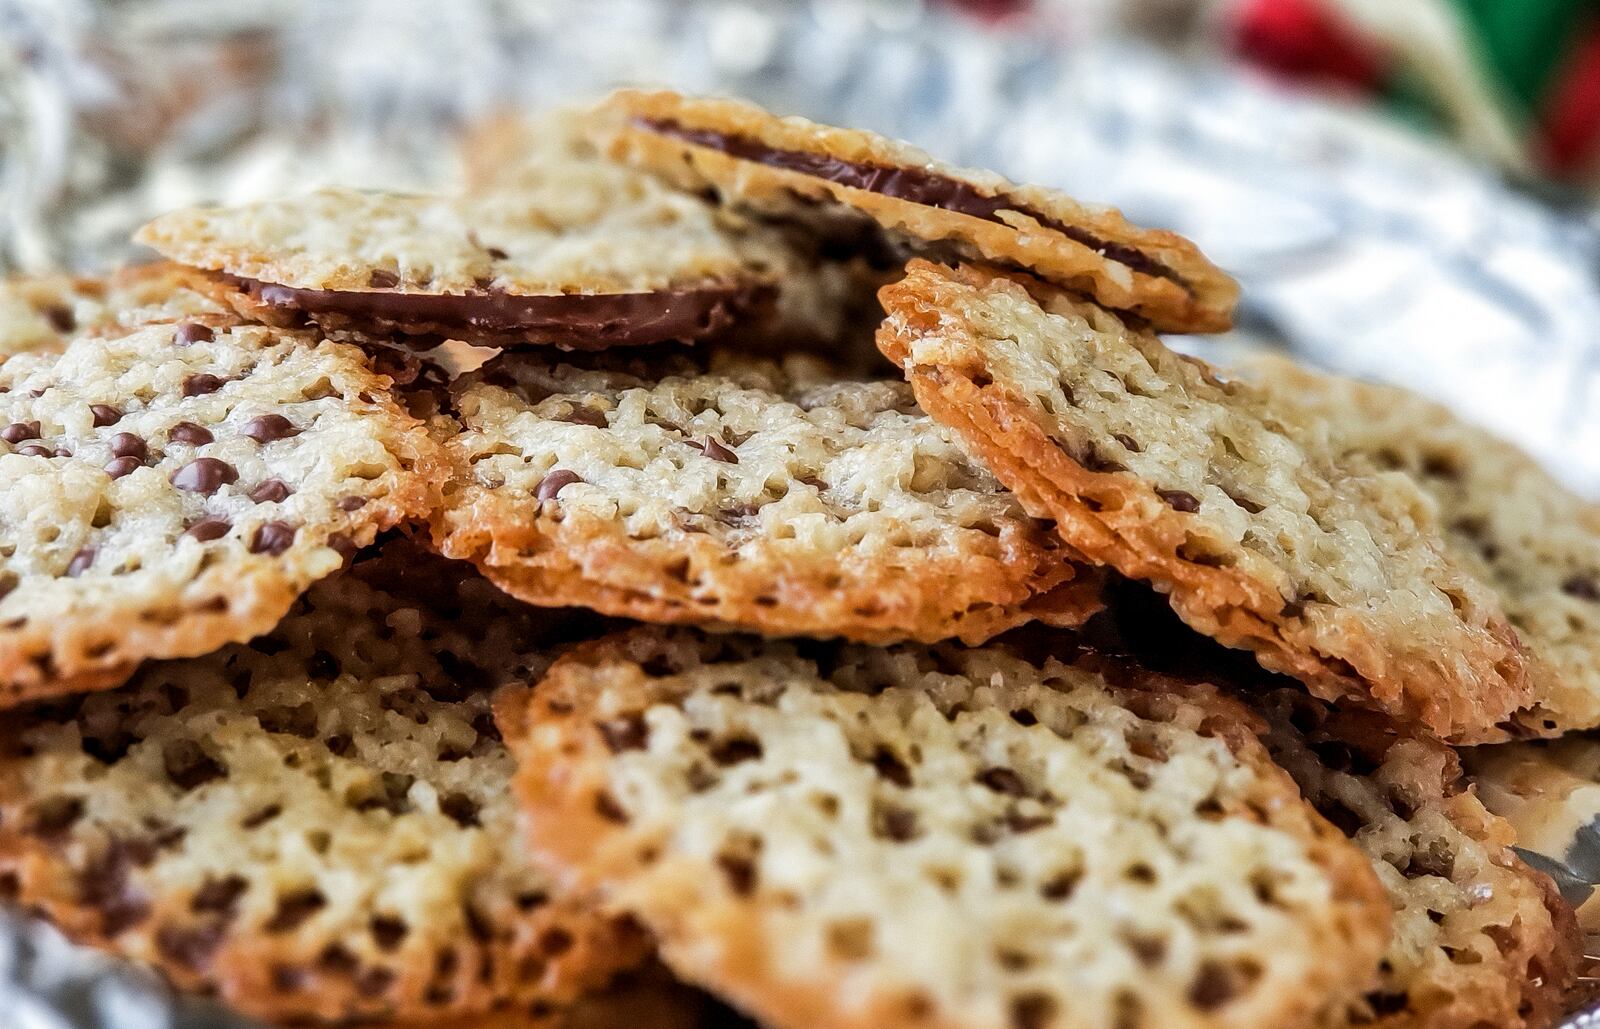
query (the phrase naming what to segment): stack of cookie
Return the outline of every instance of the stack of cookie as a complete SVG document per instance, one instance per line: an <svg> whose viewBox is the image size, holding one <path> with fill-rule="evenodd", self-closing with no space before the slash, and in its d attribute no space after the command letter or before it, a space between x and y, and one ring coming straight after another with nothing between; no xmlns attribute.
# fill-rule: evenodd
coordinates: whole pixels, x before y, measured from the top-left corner
<svg viewBox="0 0 1600 1029"><path fill-rule="evenodd" d="M1556 735L1600 725L1600 517L1510 448L1418 398L1269 361L1226 372L1169 350L1157 333L1225 329L1237 289L1189 243L1047 190L941 164L907 145L725 102L625 92L594 109L487 127L467 142L468 187L455 196L400 196L351 191L159 217L138 234L166 260L92 280L29 280L0 287L0 895L81 940L153 966L174 984L273 1023L465 1026L694 1025L744 1016L774 1027L1545 1026L1575 1002L1579 945L1573 914L1462 777L1457 747Z"/></svg>

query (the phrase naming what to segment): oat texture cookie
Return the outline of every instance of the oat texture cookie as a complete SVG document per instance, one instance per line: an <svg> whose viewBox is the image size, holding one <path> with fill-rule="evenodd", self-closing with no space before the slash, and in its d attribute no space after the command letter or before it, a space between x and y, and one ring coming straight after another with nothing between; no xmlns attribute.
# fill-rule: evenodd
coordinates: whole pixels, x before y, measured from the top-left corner
<svg viewBox="0 0 1600 1029"><path fill-rule="evenodd" d="M528 700L499 705L496 715L519 764L515 785L539 859L653 929L669 966L771 1026L1149 1027L1287 1025L1370 977L1387 934L1388 908L1364 858L1306 805L1252 736L1252 715L1203 686L1167 692L1146 673L1122 668L1120 686L1090 664L1032 663L1004 649L795 643L647 627L594 643L560 660Z"/></svg>
<svg viewBox="0 0 1600 1029"><path fill-rule="evenodd" d="M771 233L759 233L699 198L678 193L638 175L562 174L536 190L458 198L327 189L304 196L231 208L200 208L171 213L145 226L136 237L176 261L212 272L220 294L250 316L289 326L314 322L325 331L435 343L447 337L488 346L545 343L576 349L700 338L722 332L738 318L770 307L788 256Z"/></svg>
<svg viewBox="0 0 1600 1029"><path fill-rule="evenodd" d="M543 670L556 613L522 607L458 570L419 596L392 593L367 580L362 564L315 585L272 632L201 658L147 664L124 688L35 705L8 714L0 733L0 881L18 905L40 912L73 938L152 965L182 989L208 992L240 1011L272 1022L353 1020L478 1027L494 1011L509 1025L553 1025L543 1016L644 957L648 947L636 929L554 895L550 878L533 868L519 842L508 784L513 764L491 721L490 698L494 684Z"/></svg>
<svg viewBox="0 0 1600 1029"><path fill-rule="evenodd" d="M1228 328L1238 291L1234 281L1210 263L1191 242L1173 233L1134 227L1113 209L1084 205L1053 189L1013 184L995 173L948 166L910 145L861 130L834 128L795 117L781 118L742 101L683 97L674 93L624 91L607 102L611 154L657 172L689 190L715 189L725 202L767 215L812 221L836 234L841 213L877 226L913 250L946 253L1027 269L1050 281L1095 297L1102 305L1144 317L1159 328L1184 331L1212 331Z"/></svg>
<svg viewBox="0 0 1600 1029"><path fill-rule="evenodd" d="M1297 691L1283 690L1267 695L1261 705L1273 727L1264 739L1276 760L1295 777L1308 799L1367 853L1395 908L1394 927L1381 967L1381 980L1356 1003L1329 1009L1320 1019L1321 1025L1457 1029L1488 1026L1536 1029L1554 1024L1564 1012L1582 945L1573 914L1547 877L1529 868L1510 848L1517 837L1510 824L1488 811L1462 780L1455 751L1432 741L1397 734L1379 718L1356 710L1337 711Z"/></svg>
<svg viewBox="0 0 1600 1029"><path fill-rule="evenodd" d="M1508 618L1529 651L1533 702L1515 718L1525 731L1545 736L1600 725L1600 507L1568 490L1517 447L1461 419L1442 406L1401 388L1371 384L1305 369L1280 358L1262 358L1242 368L1245 375L1327 422L1335 446L1356 451L1381 467L1408 472L1436 503L1444 538L1453 557L1496 590Z"/></svg>
<svg viewBox="0 0 1600 1029"><path fill-rule="evenodd" d="M879 346L904 369L924 410L956 431L1033 515L1053 519L1063 537L1082 554L1156 586L1189 625L1230 646L1252 649L1265 666L1296 676L1325 699L1350 699L1461 742L1500 737L1502 723L1532 695L1525 658L1492 590L1446 552L1428 499L1403 472L1384 472L1336 451L1319 424L1297 422L1293 408L1246 384L1220 381L1202 362L1170 352L1155 336L1127 325L1108 312L1032 280L916 262L905 280L882 291L889 318L879 329Z"/></svg>
<svg viewBox="0 0 1600 1029"><path fill-rule="evenodd" d="M296 596L384 529L432 509L443 468L439 450L422 427L388 396L389 379L373 372L357 348L282 330L213 320L157 325L106 338L81 337L56 354L21 354L0 365L0 707L32 697L116 684L145 658L192 656L266 631L287 611Z"/></svg>
<svg viewBox="0 0 1600 1029"><path fill-rule="evenodd" d="M77 334L103 334L150 323L176 321L191 317L225 314L223 306L191 287L187 272L172 263L159 263L118 270L106 279L55 275L0 280L0 362L17 352L59 350Z"/></svg>
<svg viewBox="0 0 1600 1029"><path fill-rule="evenodd" d="M1030 620L1075 626L1099 608L1099 579L961 450L950 433L918 410L904 382L841 380L821 361L795 355L780 364L724 349L549 358L539 354L511 354L454 383L453 401L462 429L447 445L456 469L434 537L443 554L472 561L505 590L534 604L583 606L649 621L736 626L772 634L840 635L866 641L960 637L974 642Z"/></svg>
<svg viewBox="0 0 1600 1029"><path fill-rule="evenodd" d="M741 345L765 349L801 347L825 352L854 368L882 373L883 359L872 342L872 332L883 316L875 295L878 288L902 274L903 258L849 240L825 239L794 230L766 225L739 230L748 247L765 247L766 261L782 263L775 305L769 316L759 319L760 334L754 334L748 318L740 325ZM474 127L461 142L467 194L584 195L598 191L610 196L652 196L663 187L650 173L607 158L595 144L596 126L610 121L605 113L585 108L560 108L538 114L494 117Z"/></svg>

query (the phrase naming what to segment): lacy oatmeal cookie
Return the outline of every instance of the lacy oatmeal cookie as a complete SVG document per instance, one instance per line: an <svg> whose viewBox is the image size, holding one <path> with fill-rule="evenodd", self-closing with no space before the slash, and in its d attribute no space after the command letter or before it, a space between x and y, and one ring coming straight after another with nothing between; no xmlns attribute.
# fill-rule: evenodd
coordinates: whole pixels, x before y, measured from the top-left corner
<svg viewBox="0 0 1600 1029"><path fill-rule="evenodd" d="M588 606L607 613L655 621L736 626L772 634L840 635L868 641L961 637L975 642L1032 619L1075 626L1099 608L1099 578L962 452L950 434L917 409L904 382L842 380L818 360L793 355L782 364L722 350L563 360L511 354L454 384L452 393L462 430L446 444L457 468L433 536L447 556L470 560L510 593L537 604Z"/></svg>
<svg viewBox="0 0 1600 1029"><path fill-rule="evenodd" d="M1252 649L1265 666L1293 675L1324 699L1350 699L1457 741L1500 738L1504 720L1532 697L1524 656L1492 590L1447 553L1427 498L1406 475L1369 468L1331 448L1320 425L1297 423L1293 408L1244 383L1219 381L1202 362L1170 352L1154 335L1131 328L1107 312L1032 280L915 262L904 280L881 292L890 317L879 330L879 345L906 373L924 410L954 429L1034 516L1054 519L1062 536L1085 556L1155 585L1190 626L1230 646Z"/></svg>
<svg viewBox="0 0 1600 1029"><path fill-rule="evenodd" d="M105 279L55 275L0 280L0 361L20 352L59 350L77 334L104 334L152 323L177 321L187 318L227 313L219 304L191 287L187 271L166 262L121 269Z"/></svg>
<svg viewBox="0 0 1600 1029"><path fill-rule="evenodd" d="M0 708L33 697L116 684L143 658L193 656L266 630L286 612L296 596L382 530L433 508L444 466L439 448L388 394L389 379L373 372L357 348L282 330L211 320L152 326L109 338L80 337L57 354L21 354L0 365Z"/></svg>
<svg viewBox="0 0 1600 1029"><path fill-rule="evenodd" d="M1357 452L1381 467L1408 472L1436 503L1444 538L1454 558L1497 592L1508 619L1529 651L1534 702L1515 716L1521 729L1544 736L1600 725L1600 507L1565 488L1520 449L1452 414L1448 409L1404 389L1366 383L1303 369L1283 359L1262 359L1242 370L1279 397L1326 421L1335 446Z"/></svg>
<svg viewBox="0 0 1600 1029"><path fill-rule="evenodd" d="M542 342L572 349L702 338L725 331L737 319L769 307L790 257L771 233L759 233L700 199L669 190L639 175L596 176L586 173L563 175L537 190L462 198L326 189L305 196L232 208L197 208L166 215L142 228L136 238L177 261L213 272L218 292L246 314L280 325L318 324L324 331L385 339L399 337L430 346L446 337L492 347Z"/></svg>
<svg viewBox="0 0 1600 1029"><path fill-rule="evenodd" d="M1488 1026L1536 1029L1552 1025L1564 1014L1582 944L1573 914L1546 876L1529 868L1511 849L1516 837L1509 823L1490 813L1462 780L1456 752L1433 741L1398 734L1378 717L1354 710L1337 711L1296 691L1284 689L1261 697L1272 730L1263 738L1275 759L1298 781L1307 798L1366 852L1391 899L1396 919L1376 984L1354 1004L1330 1008L1318 1021L1325 1026L1376 1026L1391 1029L1465 1029Z"/></svg>
<svg viewBox="0 0 1600 1029"><path fill-rule="evenodd" d="M462 570L432 570L426 592L395 594L371 583L395 578L358 565L315 585L277 627L248 644L234 644L206 657L148 664L122 689L31 706L8 714L0 733L0 884L16 903L40 912L73 938L152 965L182 989L208 992L253 1017L279 1022L353 1020L479 1027L493 1013L507 1025L566 1024L547 1015L647 955L647 941L625 923L554 895L552 880L532 866L519 842L508 785L513 763L490 717L492 686L546 668L554 613L519 606ZM385 556L416 565L417 554Z"/></svg>
<svg viewBox="0 0 1600 1029"><path fill-rule="evenodd" d="M1151 1027L1289 1025L1369 976L1387 934L1388 908L1364 858L1310 809L1252 736L1254 721L1243 707L1202 686L1173 692L1139 669L1028 661L1002 648L889 647L773 641L647 627L594 643L560 660L528 699L509 697L496 714L519 764L515 784L536 854L576 888L597 889L609 907L632 912L656 933L667 965L772 1026Z"/></svg>
<svg viewBox="0 0 1600 1029"><path fill-rule="evenodd" d="M653 170L691 191L712 187L726 202L768 215L815 222L822 213L824 230L836 233L840 214L878 225L914 250L933 250L1025 269L1060 285L1092 295L1108 307L1137 314L1164 330L1213 331L1228 328L1238 291L1234 281L1207 261L1192 243L1173 233L1134 227L1114 209L1084 205L1055 190L1014 184L994 173L950 166L909 145L864 131L829 127L796 117L780 118L750 104L734 100L689 98L673 93L623 91L608 101L612 155Z"/></svg>

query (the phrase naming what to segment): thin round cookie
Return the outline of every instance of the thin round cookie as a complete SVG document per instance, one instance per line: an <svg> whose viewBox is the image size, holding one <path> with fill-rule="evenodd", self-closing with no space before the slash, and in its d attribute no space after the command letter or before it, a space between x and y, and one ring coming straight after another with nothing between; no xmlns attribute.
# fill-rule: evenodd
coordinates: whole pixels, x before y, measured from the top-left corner
<svg viewBox="0 0 1600 1029"><path fill-rule="evenodd" d="M1288 1025L1370 977L1387 934L1388 907L1364 857L1306 805L1253 737L1255 722L1243 707L1201 686L1168 692L1160 678L1123 666L1026 660L1001 647L876 648L711 635L650 627L598 641L559 660L529 699L508 695L496 715L519 766L514 782L537 858L654 930L667 965L772 1027L1079 1027Z"/></svg>
<svg viewBox="0 0 1600 1029"><path fill-rule="evenodd" d="M870 641L959 637L976 642L1033 619L1076 626L1099 608L1099 578L959 449L951 434L917 409L904 382L841 379L818 360L795 355L781 364L726 349L692 351L548 360L537 354L508 355L453 384L452 397L462 430L446 443L456 470L434 529L435 544L446 556L470 560L506 591L535 604L583 607L650 621L735 626L769 634L836 635Z"/></svg>
<svg viewBox="0 0 1600 1029"><path fill-rule="evenodd" d="M607 175L585 172L555 176L538 188L460 198L329 189L294 198L230 208L197 208L168 214L143 227L135 238L175 261L211 272L219 294L250 316L288 327L313 322L328 332L431 345L448 338L496 348L537 342L577 350L718 335L739 319L770 308L789 255L772 233L758 232L699 198L677 193L623 168Z"/></svg>
<svg viewBox="0 0 1600 1029"><path fill-rule="evenodd" d="M1527 733L1549 735L1600 726L1600 507L1568 490L1519 448L1453 414L1446 408L1410 391L1319 373L1279 358L1255 361L1241 371L1280 398L1327 422L1334 446L1359 453L1383 468L1402 470L1411 476L1436 503L1443 537L1453 557L1496 591L1509 621L1529 651L1532 701L1514 720Z"/></svg>
<svg viewBox="0 0 1600 1029"><path fill-rule="evenodd" d="M1380 967L1381 980L1353 1004L1331 1007L1316 1021L1326 1027L1373 1026L1383 1029L1467 1029L1480 1026L1545 1029L1565 1015L1583 945L1574 916L1548 877L1529 868L1511 849L1518 836L1509 823L1490 812L1463 780L1456 752L1432 740L1397 733L1378 716L1354 710L1337 711L1299 692L1286 689L1258 698L1272 728L1262 739L1277 761L1296 779L1308 800L1367 853L1394 907L1394 927Z"/></svg>
<svg viewBox="0 0 1600 1029"><path fill-rule="evenodd" d="M1378 470L1332 446L1321 423L1297 421L1294 407L1244 383L1220 381L1203 362L1171 352L1153 334L1133 328L1110 313L1034 280L917 261L904 280L880 292L889 316L879 330L879 347L907 373L921 407L956 432L1035 516L1053 519L1066 542L1088 557L1157 587L1187 624L1227 645L1252 650L1264 666L1298 677L1323 699L1351 700L1460 743L1504 738L1506 720L1532 698L1526 659L1492 589L1447 553L1427 497L1406 475Z"/></svg>
<svg viewBox="0 0 1600 1029"><path fill-rule="evenodd" d="M822 214L850 212L876 223L914 251L933 251L1025 269L1043 278L1096 298L1104 306L1138 315L1161 329L1194 332L1228 329L1238 292L1236 283L1207 260L1191 242L1173 233L1134 227L1114 209L1085 205L1054 189L1014 184L994 173L950 166L909 145L866 131L825 126L797 117L780 118L744 101L686 97L670 92L622 91L608 100L596 131L608 136L611 155L649 169L692 191L714 188L726 203L772 216L813 222ZM822 219L827 231L837 232L836 217Z"/></svg>
<svg viewBox="0 0 1600 1029"><path fill-rule="evenodd" d="M23 353L0 365L0 708L34 697L117 684L146 658L193 656L267 630L287 611L297 595L387 528L434 508L443 457L421 423L402 411L358 348L298 333L213 319L152 326L108 338L79 337L58 353Z"/></svg>
<svg viewBox="0 0 1600 1029"><path fill-rule="evenodd" d="M166 262L120 269L105 278L78 277L62 274L0 280L0 361L20 352L59 351L77 334L107 334L145 324L227 313L226 309L191 287L188 271Z"/></svg>
<svg viewBox="0 0 1600 1029"><path fill-rule="evenodd" d="M15 903L39 912L74 939L150 965L183 990L204 992L253 1017L281 1022L560 1025L551 1013L646 957L649 945L636 928L554 895L552 880L533 867L519 842L509 784L513 763L490 717L492 688L546 668L558 615L517 605L463 568L433 569L425 592L390 593L359 564L314 586L272 632L204 657L148 664L122 689L31 706L8 714L0 739L0 885ZM378 560L407 563L411 582L422 555L402 552Z"/></svg>

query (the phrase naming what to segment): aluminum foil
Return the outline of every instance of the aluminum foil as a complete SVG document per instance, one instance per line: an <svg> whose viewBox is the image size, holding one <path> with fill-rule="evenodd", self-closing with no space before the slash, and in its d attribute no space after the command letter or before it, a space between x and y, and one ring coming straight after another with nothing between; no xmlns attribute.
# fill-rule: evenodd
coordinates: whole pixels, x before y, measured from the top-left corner
<svg viewBox="0 0 1600 1029"><path fill-rule="evenodd" d="M1098 0L1050 4L1048 17L985 27L909 0L822 0L760 3L537 0L253 0L0 0L0 271L104 267L131 254L126 235L150 214L200 200L245 200L333 182L403 188L448 188L458 173L452 134L485 112L593 95L618 84L665 83L684 90L737 92L779 109L902 135L942 155L1122 206L1133 219L1188 233L1244 284L1240 329L1226 338L1183 341L1192 351L1223 356L1240 347L1283 346L1327 367L1411 386L1521 443L1575 487L1600 497L1600 224L1588 208L1564 208L1353 106L1295 95L1208 58L1096 35L1112 5ZM144 977L66 946L51 932L0 919L0 1029L139 1028L243 1024L204 1005L168 1002Z"/></svg>

